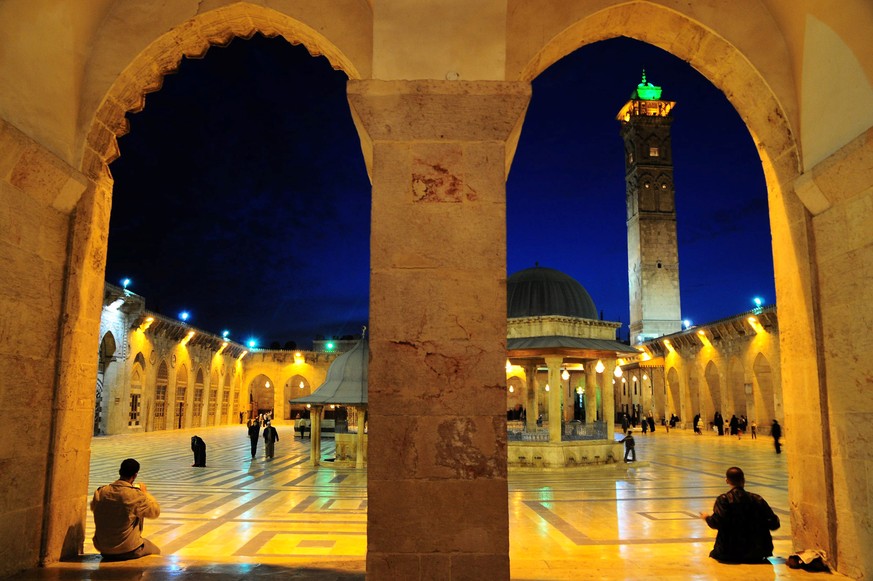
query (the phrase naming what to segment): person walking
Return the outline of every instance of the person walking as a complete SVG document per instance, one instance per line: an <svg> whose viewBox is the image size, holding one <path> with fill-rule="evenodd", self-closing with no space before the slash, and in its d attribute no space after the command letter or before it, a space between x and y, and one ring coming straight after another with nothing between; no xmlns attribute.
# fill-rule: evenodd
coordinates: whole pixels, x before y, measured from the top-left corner
<svg viewBox="0 0 873 581"><path fill-rule="evenodd" d="M777 454L781 454L781 446L780 439L782 435L782 428L776 419L774 419L771 428L771 436L773 437L774 441L775 450Z"/></svg>
<svg viewBox="0 0 873 581"><path fill-rule="evenodd" d="M721 562L730 563L765 563L774 550L770 531L777 530L780 526L780 520L765 500L760 496L746 491L744 473L739 467L730 467L726 473L726 481L732 488L726 493L719 495L714 504L712 514L701 513L700 515L709 527L718 531L714 546L709 556Z"/></svg>
<svg viewBox="0 0 873 581"><path fill-rule="evenodd" d="M629 430L630 426L628 415L625 413L622 414L621 424L623 431L624 434L627 434Z"/></svg>
<svg viewBox="0 0 873 581"><path fill-rule="evenodd" d="M251 456L253 460L256 457L259 436L260 432L260 425L258 419L251 419L249 425L248 430L248 434L250 439L251 445Z"/></svg>
<svg viewBox="0 0 873 581"><path fill-rule="evenodd" d="M633 436L633 429L629 428L625 437L618 443L624 443L625 447L624 462L629 462L628 458L629 454L633 459L629 461L636 461L635 448L635 444Z"/></svg>
<svg viewBox="0 0 873 581"><path fill-rule="evenodd" d="M265 441L265 458L270 459L274 458L274 449L275 443L279 440L277 431L268 420L263 431L263 437Z"/></svg>
<svg viewBox="0 0 873 581"><path fill-rule="evenodd" d="M648 423L644 418L642 422L641 423L642 434L647 435L648 425Z"/></svg>
<svg viewBox="0 0 873 581"><path fill-rule="evenodd" d="M156 499L149 493L144 483L134 484L140 469L140 463L131 457L121 463L119 470L119 479L110 484L97 488L93 496L90 507L94 515L95 532L92 542L105 561L119 561L135 559L152 554L160 554L160 548L150 541L142 537L144 518L157 518L160 514L160 506Z"/></svg>
<svg viewBox="0 0 873 581"><path fill-rule="evenodd" d="M757 424L756 420L751 420L750 426L750 430L751 438L753 439L757 439Z"/></svg>

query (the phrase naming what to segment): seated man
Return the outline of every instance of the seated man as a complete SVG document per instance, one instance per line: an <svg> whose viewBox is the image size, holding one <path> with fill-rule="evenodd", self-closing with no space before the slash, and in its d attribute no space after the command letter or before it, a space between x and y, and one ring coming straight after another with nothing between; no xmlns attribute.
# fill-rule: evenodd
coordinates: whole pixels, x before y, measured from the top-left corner
<svg viewBox="0 0 873 581"><path fill-rule="evenodd" d="M732 563L765 563L767 558L772 555L773 545L770 531L780 528L780 520L762 496L744 491L745 480L743 471L737 467L730 467L726 473L726 482L732 486L731 490L716 498L712 515L700 513L709 527L718 531L714 547L710 553L711 557L721 562Z"/></svg>
<svg viewBox="0 0 873 581"><path fill-rule="evenodd" d="M99 487L95 492L91 504L91 509L94 514L95 528L93 543L105 560L119 561L133 559L152 554L160 554L160 549L147 539L141 537L144 518L157 518L160 513L160 506L154 497L148 493L145 484L133 485L141 465L134 459L130 458L122 462L119 471L120 478L111 484Z"/></svg>

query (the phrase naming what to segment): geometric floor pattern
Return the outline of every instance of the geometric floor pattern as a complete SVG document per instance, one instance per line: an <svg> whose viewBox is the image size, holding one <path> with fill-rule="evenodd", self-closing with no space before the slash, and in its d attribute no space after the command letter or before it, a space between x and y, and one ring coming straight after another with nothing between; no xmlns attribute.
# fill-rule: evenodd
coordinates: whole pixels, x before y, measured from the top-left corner
<svg viewBox="0 0 873 581"><path fill-rule="evenodd" d="M744 581L813 578L814 574L788 569L783 562L792 552L787 496L786 454L775 455L771 438L697 436L686 430L659 431L646 436L636 432L638 463L548 472L512 471L509 478L510 553L513 580L644 579L663 581L694 579L740 579ZM74 563L63 563L21 574L14 579L208 579L217 581L279 576L292 579L363 579L365 568L367 498L365 470L337 467L327 462L315 469L309 465L309 440L293 436L290 427L280 425L274 460L263 458L263 440L253 460L245 426L228 426L94 438L89 490L115 480L121 459L134 456L141 464L140 478L161 504L160 518L146 521L144 535L160 547L163 555L124 563L102 563L90 542L94 527L90 512L87 519L85 557ZM744 468L748 489L764 496L783 523L774 534L775 551L770 565L721 565L708 557L715 535L697 515L711 511L715 496L727 490L723 472L733 464ZM207 468L191 468L190 437L197 432L207 443ZM322 441L323 458L332 458L334 451L332 439Z"/></svg>

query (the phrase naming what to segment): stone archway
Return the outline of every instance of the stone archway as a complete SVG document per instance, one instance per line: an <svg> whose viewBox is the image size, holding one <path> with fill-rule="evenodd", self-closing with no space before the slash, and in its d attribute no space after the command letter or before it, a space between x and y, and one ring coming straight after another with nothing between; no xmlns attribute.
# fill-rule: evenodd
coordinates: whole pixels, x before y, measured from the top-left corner
<svg viewBox="0 0 873 581"><path fill-rule="evenodd" d="M115 339L111 332L107 332L101 341L98 360L97 379L95 395L93 435L103 435L107 433L106 418L104 411L110 399L110 394L104 391L104 386L115 384L109 379L110 367L113 367L112 372L116 371L112 365L115 360L115 353L117 348Z"/></svg>
<svg viewBox="0 0 873 581"><path fill-rule="evenodd" d="M261 414L272 414L276 407L276 385L270 377L264 374L259 374L250 381L248 391L250 395L250 417L256 417Z"/></svg>
<svg viewBox="0 0 873 581"><path fill-rule="evenodd" d="M783 420L783 418L777 418L776 413L776 406L772 371L768 360L763 354L759 353L754 360L753 369L753 374L754 378L753 389L754 404L756 409L758 425L766 430L774 419Z"/></svg>
<svg viewBox="0 0 873 581"><path fill-rule="evenodd" d="M70 517L45 520L40 560L48 563L61 557L75 555L85 536L70 537L69 529L79 530L86 510L83 500L89 477L87 461L72 468L66 458L89 448L90 439L81 435L80 425L93 414L94 388L90 378L86 392L84 377L96 377L96 360L83 353L97 338L113 184L108 165L120 155L116 139L128 131L125 113L143 110L146 94L159 90L164 76L176 70L182 58L202 58L211 46L225 45L234 38L249 38L257 32L269 37L280 36L293 43L304 44L312 55L324 55L333 67L343 70L352 79L370 72L366 47L351 43L342 48L321 31L329 30L339 37L359 23L366 27L368 22L348 7L327 4L300 10L300 19L254 3L236 2L229 5L197 13L171 26L124 62L110 62L121 53L104 34L99 41L111 44L94 48L89 66L98 79L83 79L80 128L82 153L77 154L81 175L74 172L56 206L74 206L70 221L68 260L61 319L63 330L58 350L59 377L53 391L66 403L56 406L50 423L53 427L48 473L64 470L64 482L50 477L45 496L48 504L43 513ZM135 45L126 23L150 17L132 4L117 3L111 8L134 11L130 20L123 17L107 18L108 23L119 26L114 41L126 50ZM168 378L164 384L165 401L155 401L154 429L162 429L185 423L174 423L175 398ZM233 407L229 414L235 421L240 410L240 376L235 376ZM107 88L101 84L108 78L113 79ZM346 51L354 53L358 58L353 60ZM179 12L167 9L166 13L175 15ZM81 401L92 409L82 409Z"/></svg>
<svg viewBox="0 0 873 581"><path fill-rule="evenodd" d="M309 381L302 375L296 374L286 381L284 389L284 420L290 420L295 419L295 416L299 413L304 416L305 412L305 406L300 405L295 407L292 400L312 394L312 387Z"/></svg>

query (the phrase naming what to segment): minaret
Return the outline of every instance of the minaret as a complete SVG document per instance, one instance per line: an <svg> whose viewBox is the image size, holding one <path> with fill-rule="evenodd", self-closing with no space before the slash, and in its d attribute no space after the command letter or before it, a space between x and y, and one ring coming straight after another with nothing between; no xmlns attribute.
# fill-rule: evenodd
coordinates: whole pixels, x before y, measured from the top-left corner
<svg viewBox="0 0 873 581"><path fill-rule="evenodd" d="M625 146L629 292L630 304L630 337L632 346L642 341L682 330L681 321L675 199L670 131L674 102L661 100L661 88L648 83L643 70L641 82L617 116Z"/></svg>

